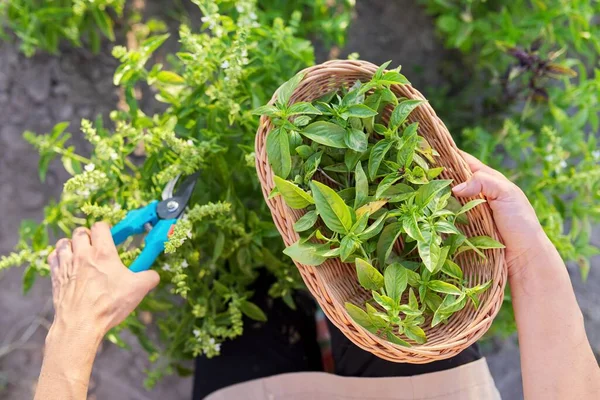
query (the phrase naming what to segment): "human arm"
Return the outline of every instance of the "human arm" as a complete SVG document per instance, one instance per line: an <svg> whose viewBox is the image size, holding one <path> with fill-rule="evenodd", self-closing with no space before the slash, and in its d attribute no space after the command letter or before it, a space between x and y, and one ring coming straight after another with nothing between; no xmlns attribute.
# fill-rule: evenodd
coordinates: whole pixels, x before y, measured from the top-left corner
<svg viewBox="0 0 600 400"><path fill-rule="evenodd" d="M578 399L583 400L600 398L600 371L586 335L581 311L578 306L566 267L557 251L544 232L529 202L523 192L500 173L486 166L474 157L464 153L465 158L475 175L463 185L459 185L453 189L456 196L469 197L482 193L488 200L497 226L506 246L506 256L508 264L508 274L520 348L524 395L526 400Z"/></svg>
<svg viewBox="0 0 600 400"><path fill-rule="evenodd" d="M55 250L48 258L51 271L55 317L47 337L42 368L36 389L35 400L86 400L89 381L97 349L103 337L108 330L122 322L137 306L148 292L158 284L159 278L155 271L147 271L136 273L129 271L122 263L112 239L109 226L104 223L97 223L91 229L79 228L74 231L72 240L63 239L58 242Z"/></svg>

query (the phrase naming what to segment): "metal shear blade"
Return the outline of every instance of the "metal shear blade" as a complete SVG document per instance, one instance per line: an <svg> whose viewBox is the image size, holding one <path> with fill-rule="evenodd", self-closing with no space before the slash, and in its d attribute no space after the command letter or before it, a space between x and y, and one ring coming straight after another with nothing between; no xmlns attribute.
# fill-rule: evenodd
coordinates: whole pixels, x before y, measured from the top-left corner
<svg viewBox="0 0 600 400"><path fill-rule="evenodd" d="M192 195L199 176L199 172L194 173L194 174L187 176L185 180L180 184L178 190L173 194L174 189L181 175L180 174L168 183L163 191L163 200L157 206L157 213L160 219L177 219L182 215Z"/></svg>

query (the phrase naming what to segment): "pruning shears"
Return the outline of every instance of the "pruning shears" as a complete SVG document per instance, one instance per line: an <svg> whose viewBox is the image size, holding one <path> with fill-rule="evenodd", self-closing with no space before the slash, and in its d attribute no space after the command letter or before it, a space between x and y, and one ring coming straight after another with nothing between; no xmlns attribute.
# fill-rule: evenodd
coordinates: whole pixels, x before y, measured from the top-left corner
<svg viewBox="0 0 600 400"><path fill-rule="evenodd" d="M172 194L179 179L180 175L168 182L162 193L162 201L155 200L144 207L128 212L124 219L111 229L112 237L115 245L119 245L131 236L149 231L144 241L145 246L141 253L131 265L129 270L136 272L148 270L155 261L158 256L164 252L165 245L172 233L176 222L183 214L193 193L199 175L198 171L185 179L174 194Z"/></svg>

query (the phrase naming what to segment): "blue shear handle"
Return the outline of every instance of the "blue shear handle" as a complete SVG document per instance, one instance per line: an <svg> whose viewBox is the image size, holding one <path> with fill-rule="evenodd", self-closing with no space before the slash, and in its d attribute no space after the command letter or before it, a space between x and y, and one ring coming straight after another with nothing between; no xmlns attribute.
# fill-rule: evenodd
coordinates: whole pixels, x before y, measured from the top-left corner
<svg viewBox="0 0 600 400"><path fill-rule="evenodd" d="M158 222L157 207L158 201L154 201L142 208L128 212L125 218L111 229L111 233L116 246L122 243L129 237L138 234L144 233L145 229L145 224L150 223L152 226Z"/></svg>
<svg viewBox="0 0 600 400"><path fill-rule="evenodd" d="M131 271L136 272L144 271L149 269L155 261L158 256L164 252L165 246L165 242L168 241L168 235L171 228L176 222L176 218L169 220L159 220L151 231L147 234L145 241L145 246L142 252L135 261L131 264L130 269Z"/></svg>

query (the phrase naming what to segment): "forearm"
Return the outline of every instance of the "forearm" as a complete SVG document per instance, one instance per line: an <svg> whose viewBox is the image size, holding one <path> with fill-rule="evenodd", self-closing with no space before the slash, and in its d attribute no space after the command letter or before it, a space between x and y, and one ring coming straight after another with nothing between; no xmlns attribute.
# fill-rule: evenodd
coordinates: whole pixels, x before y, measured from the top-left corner
<svg viewBox="0 0 600 400"><path fill-rule="evenodd" d="M535 257L531 257L522 272L509 278L519 339L525 400L577 399L585 400L600 398L600 370L590 347L584 327L583 318L575 297L567 270L555 248L545 236L539 238L540 251Z"/></svg>
<svg viewBox="0 0 600 400"><path fill-rule="evenodd" d="M69 331L53 326L47 336L43 363L35 395L35 400L83 400L87 398L87 391L93 364L98 346L101 340L101 335L93 334L86 332Z"/></svg>

